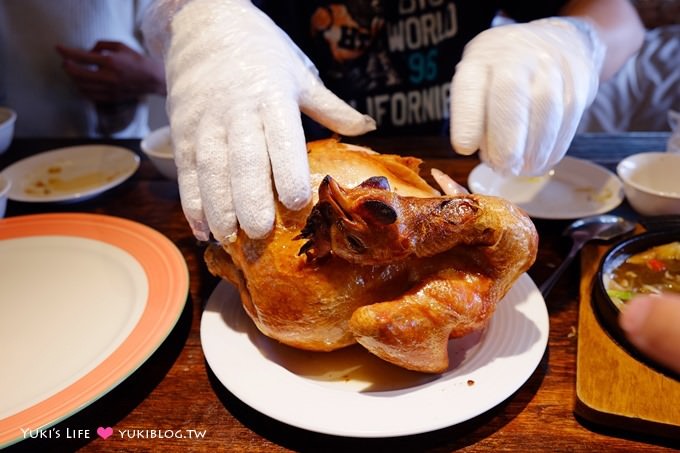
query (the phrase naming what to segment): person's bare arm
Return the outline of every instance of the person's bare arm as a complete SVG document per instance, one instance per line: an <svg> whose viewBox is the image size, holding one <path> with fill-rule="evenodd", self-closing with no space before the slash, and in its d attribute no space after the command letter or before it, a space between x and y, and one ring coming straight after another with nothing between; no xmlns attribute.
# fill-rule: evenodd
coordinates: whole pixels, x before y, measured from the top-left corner
<svg viewBox="0 0 680 453"><path fill-rule="evenodd" d="M562 8L561 14L565 16L574 16L588 20L596 27L600 38L606 46L607 49L600 75L601 80L606 80L618 71L625 62L629 58L640 49L644 38L644 27L637 12L629 0L572 0Z"/></svg>

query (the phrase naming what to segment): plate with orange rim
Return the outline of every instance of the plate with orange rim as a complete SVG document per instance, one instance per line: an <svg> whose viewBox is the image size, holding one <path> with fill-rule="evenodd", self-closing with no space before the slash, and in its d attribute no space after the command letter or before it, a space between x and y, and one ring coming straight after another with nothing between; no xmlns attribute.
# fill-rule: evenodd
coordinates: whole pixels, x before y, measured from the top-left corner
<svg viewBox="0 0 680 453"><path fill-rule="evenodd" d="M69 213L20 216L0 220L0 345L0 361L4 370L0 375L0 449L24 439L25 433L46 429L89 405L125 379L147 360L172 331L184 308L188 292L188 271L182 254L168 238L147 226L126 219L94 214Z"/></svg>

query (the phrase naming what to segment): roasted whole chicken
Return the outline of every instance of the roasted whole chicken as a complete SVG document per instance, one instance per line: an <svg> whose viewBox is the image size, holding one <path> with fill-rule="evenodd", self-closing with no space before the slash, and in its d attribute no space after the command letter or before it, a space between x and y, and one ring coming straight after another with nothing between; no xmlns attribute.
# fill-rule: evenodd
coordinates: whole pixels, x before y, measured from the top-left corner
<svg viewBox="0 0 680 453"><path fill-rule="evenodd" d="M235 241L209 247L205 255L209 270L233 283L239 290L244 308L262 333L290 346L309 350L330 351L358 342L375 355L398 366L422 372L439 373L448 368L448 341L485 327L499 302L517 279L535 260L538 239L534 226L526 214L511 203L501 198L468 194L442 196L418 175L420 159L378 154L367 149L329 140L308 143L308 154L313 187L318 188L318 194L306 209L294 213L279 204L275 228L267 238L253 241L240 231Z"/></svg>

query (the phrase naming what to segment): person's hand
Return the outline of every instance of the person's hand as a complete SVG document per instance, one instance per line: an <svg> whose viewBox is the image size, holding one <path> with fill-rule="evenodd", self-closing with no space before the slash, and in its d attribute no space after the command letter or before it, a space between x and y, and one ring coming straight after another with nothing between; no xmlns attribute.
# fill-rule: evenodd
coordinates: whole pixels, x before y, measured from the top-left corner
<svg viewBox="0 0 680 453"><path fill-rule="evenodd" d="M171 25L172 32L167 49L166 68L168 79L168 107L183 210L196 236L199 240L208 240L210 231L219 242L233 238L239 225L250 238L262 238L272 230L275 217L275 201L272 184L272 176L279 199L288 209L299 210L311 200L310 178L300 111L339 134L357 135L376 128L373 120L357 112L324 87L313 64L270 19L247 0L195 0L190 2L173 17Z"/></svg>
<svg viewBox="0 0 680 453"><path fill-rule="evenodd" d="M627 302L622 310L619 320L620 325L629 341L640 351L657 362L666 366L675 372L680 373L680 295L670 294L650 295L638 296Z"/></svg>
<svg viewBox="0 0 680 453"><path fill-rule="evenodd" d="M165 95L165 80L163 67L161 62L139 53L121 42L100 41L90 50L85 50L57 45L56 49L62 58L64 70L70 77L84 96L94 102L106 102L110 103L137 100L147 94Z"/></svg>
<svg viewBox="0 0 680 453"><path fill-rule="evenodd" d="M501 26L485 31L469 42L453 77L451 96L451 143L459 154L471 154L480 149L480 159L502 174L540 175L547 172L563 157L573 137L582 114L596 94L605 49L591 25L579 19L549 18L526 23Z"/></svg>

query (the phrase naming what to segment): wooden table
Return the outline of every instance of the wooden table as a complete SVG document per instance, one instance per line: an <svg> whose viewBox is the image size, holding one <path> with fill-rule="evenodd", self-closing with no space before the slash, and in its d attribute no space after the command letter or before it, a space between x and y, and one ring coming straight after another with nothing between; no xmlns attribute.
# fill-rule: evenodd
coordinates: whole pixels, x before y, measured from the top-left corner
<svg viewBox="0 0 680 453"><path fill-rule="evenodd" d="M181 211L176 183L162 179L144 158L139 171L124 184L92 200L74 204L38 205L12 202L8 204L7 216L47 212L89 212L118 216L146 224L168 236L182 252L190 270L190 292L185 309L175 328L153 356L126 380L100 399L57 425L62 430L90 429L91 434L99 426L111 426L116 430L139 430L137 438L122 438L116 435L104 440L93 435L91 439L28 439L17 444L9 450L44 451L68 451L80 448L84 451L324 451L540 451L661 451L678 446L668 439L642 436L592 425L574 415L579 269L576 262L556 286L547 301L551 325L548 347L538 367L524 386L497 407L464 423L429 433L398 438L362 439L329 436L292 427L260 414L235 398L214 376L204 359L199 332L202 307L219 281L208 273L202 259L202 249L192 236ZM435 165L464 185L468 174L478 162L477 157L462 157L452 154L446 138L421 139L354 139L358 143L367 144L379 150L416 155L425 159L424 171ZM569 153L577 157L589 158L612 168L621 157L635 152L664 149L668 135L661 133L635 133L623 135L584 135L576 138ZM537 221L540 243L537 262L528 273L539 285L561 261L570 245L560 235L568 221ZM16 139L8 152L0 157L0 168L34 153L68 145L89 143L85 140ZM145 433L180 429L185 438L148 438ZM106 142L124 146L139 152L139 143L135 139ZM615 211L631 218L633 213L624 203Z"/></svg>

